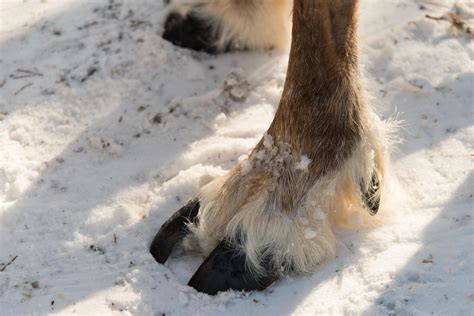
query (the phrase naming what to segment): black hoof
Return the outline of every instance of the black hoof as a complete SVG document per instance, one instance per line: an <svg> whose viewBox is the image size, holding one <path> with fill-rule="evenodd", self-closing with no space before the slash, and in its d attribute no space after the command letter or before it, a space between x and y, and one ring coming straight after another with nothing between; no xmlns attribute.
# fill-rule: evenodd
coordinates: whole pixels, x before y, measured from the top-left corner
<svg viewBox="0 0 474 316"><path fill-rule="evenodd" d="M210 22L197 17L195 13L191 12L184 17L177 13L172 13L167 17L164 28L165 30L162 37L175 45L199 51L204 51L208 53L216 53L217 51L216 43L218 38L218 28Z"/></svg>
<svg viewBox="0 0 474 316"><path fill-rule="evenodd" d="M196 199L189 202L183 207L176 212L164 223L155 237L150 247L150 252L159 264L165 263L175 245L190 233L185 225L189 222L194 222L196 218L200 206L199 201Z"/></svg>
<svg viewBox="0 0 474 316"><path fill-rule="evenodd" d="M188 285L194 288L198 291L213 295L221 291L225 291L231 289L240 291L242 290L246 291L261 290L266 288L279 278L275 274L265 270L265 276L261 277L257 277L251 274L245 266L246 258L244 253L234 248L226 242L222 241L205 260L190 280Z"/></svg>
<svg viewBox="0 0 474 316"><path fill-rule="evenodd" d="M367 190L363 190L362 199L363 202L365 206L369 212L372 216L378 213L380 203L380 199L379 195L376 195L380 185L378 176L376 171L373 171L371 182L368 187Z"/></svg>

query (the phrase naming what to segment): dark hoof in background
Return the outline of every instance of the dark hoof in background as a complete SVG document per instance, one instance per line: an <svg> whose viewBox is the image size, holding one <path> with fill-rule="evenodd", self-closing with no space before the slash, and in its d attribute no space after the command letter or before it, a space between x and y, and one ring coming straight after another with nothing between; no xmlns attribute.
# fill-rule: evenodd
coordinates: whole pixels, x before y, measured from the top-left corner
<svg viewBox="0 0 474 316"><path fill-rule="evenodd" d="M186 48L192 49L198 51L203 51L209 53L217 53L217 49L216 44L218 39L219 27L209 21L204 20L191 11L185 16L183 16L178 13L170 13L167 18L164 27L165 30L162 37L175 45Z"/></svg>
<svg viewBox="0 0 474 316"><path fill-rule="evenodd" d="M379 190L380 184L377 172L375 170L372 175L371 182L368 187L367 190L363 191L362 196L362 200L366 208L372 216L376 214L378 212L380 204L380 196L376 195L377 191Z"/></svg>
<svg viewBox="0 0 474 316"><path fill-rule="evenodd" d="M165 263L172 251L175 245L190 233L186 225L189 222L195 222L200 206L199 201L196 199L189 202L175 213L164 223L155 237L150 247L150 252L159 264Z"/></svg>
<svg viewBox="0 0 474 316"><path fill-rule="evenodd" d="M221 291L226 291L230 289L241 291L245 291L262 290L266 288L279 278L269 271L265 271L265 276L258 277L250 272L245 266L246 258L245 254L223 240L205 260L190 280L188 285L194 288L198 291L212 295L214 295Z"/></svg>

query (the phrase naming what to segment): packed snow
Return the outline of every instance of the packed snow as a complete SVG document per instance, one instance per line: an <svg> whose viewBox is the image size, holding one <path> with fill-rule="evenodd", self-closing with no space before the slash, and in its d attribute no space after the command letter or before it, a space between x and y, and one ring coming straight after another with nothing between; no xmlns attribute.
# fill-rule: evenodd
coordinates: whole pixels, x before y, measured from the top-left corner
<svg viewBox="0 0 474 316"><path fill-rule="evenodd" d="M306 155L302 155L300 158L300 160L296 162L295 168L298 170L300 170L307 171L308 167L311 162L311 159Z"/></svg>
<svg viewBox="0 0 474 316"><path fill-rule="evenodd" d="M360 23L360 55L368 89L382 117L398 116L404 123L399 135L404 140L393 154L393 172L398 180L393 189L398 205L390 222L365 230L336 229L340 245L336 258L323 264L317 273L282 279L261 293L224 292L212 298L185 285L202 260L201 255L176 251L165 265L158 264L148 252L149 243L163 222L198 191L200 185L228 170L259 141L273 118L283 86L288 57L288 51L242 52L212 56L175 47L161 38L166 10L161 0L78 1L74 0L2 1L0 5L0 315L90 314L95 315L343 315L469 315L474 311L473 263L473 152L474 139L473 112L474 44L473 40L474 4L468 1L432 0L362 0ZM310 239L317 232L307 231Z"/></svg>
<svg viewBox="0 0 474 316"><path fill-rule="evenodd" d="M311 239L317 236L317 231L311 228L307 227L304 231L304 235L306 239Z"/></svg>

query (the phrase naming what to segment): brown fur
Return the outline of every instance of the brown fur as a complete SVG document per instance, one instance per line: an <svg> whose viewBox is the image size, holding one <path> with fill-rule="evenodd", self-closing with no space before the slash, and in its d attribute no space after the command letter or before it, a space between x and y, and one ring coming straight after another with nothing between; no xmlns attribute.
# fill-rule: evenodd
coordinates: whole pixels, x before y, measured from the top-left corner
<svg viewBox="0 0 474 316"><path fill-rule="evenodd" d="M356 15L358 0L313 1L294 0L292 42L286 80L282 97L277 112L268 132L277 141L281 141L291 145L295 155L307 155L312 161L309 167L310 171L304 181L305 190L299 192L291 192L288 188L295 187L288 183L281 184L284 203L283 210L291 211L302 196L317 178L337 168L350 154L361 136L363 103L360 96L359 78L357 62ZM297 177L280 177L279 181L301 180ZM260 150L263 146L261 141L254 151Z"/></svg>

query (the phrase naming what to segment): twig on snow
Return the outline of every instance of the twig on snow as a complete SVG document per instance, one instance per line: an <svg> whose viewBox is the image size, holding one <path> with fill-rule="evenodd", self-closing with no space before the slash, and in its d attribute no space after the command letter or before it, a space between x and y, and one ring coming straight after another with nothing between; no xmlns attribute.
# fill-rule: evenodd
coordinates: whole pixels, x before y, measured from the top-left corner
<svg viewBox="0 0 474 316"><path fill-rule="evenodd" d="M38 76L42 77L44 75L41 73L35 68L35 70L22 69L18 69L17 68L16 73L10 75L11 78L14 79L19 79L33 77Z"/></svg>
<svg viewBox="0 0 474 316"><path fill-rule="evenodd" d="M8 263L4 264L4 266L0 268L0 272L6 271L4 270L10 265L17 259L18 255L17 255L13 257Z"/></svg>
<svg viewBox="0 0 474 316"><path fill-rule="evenodd" d="M27 84L23 86L18 90L14 93L14 96L16 96L22 91L28 87L34 84L30 82L30 83Z"/></svg>

